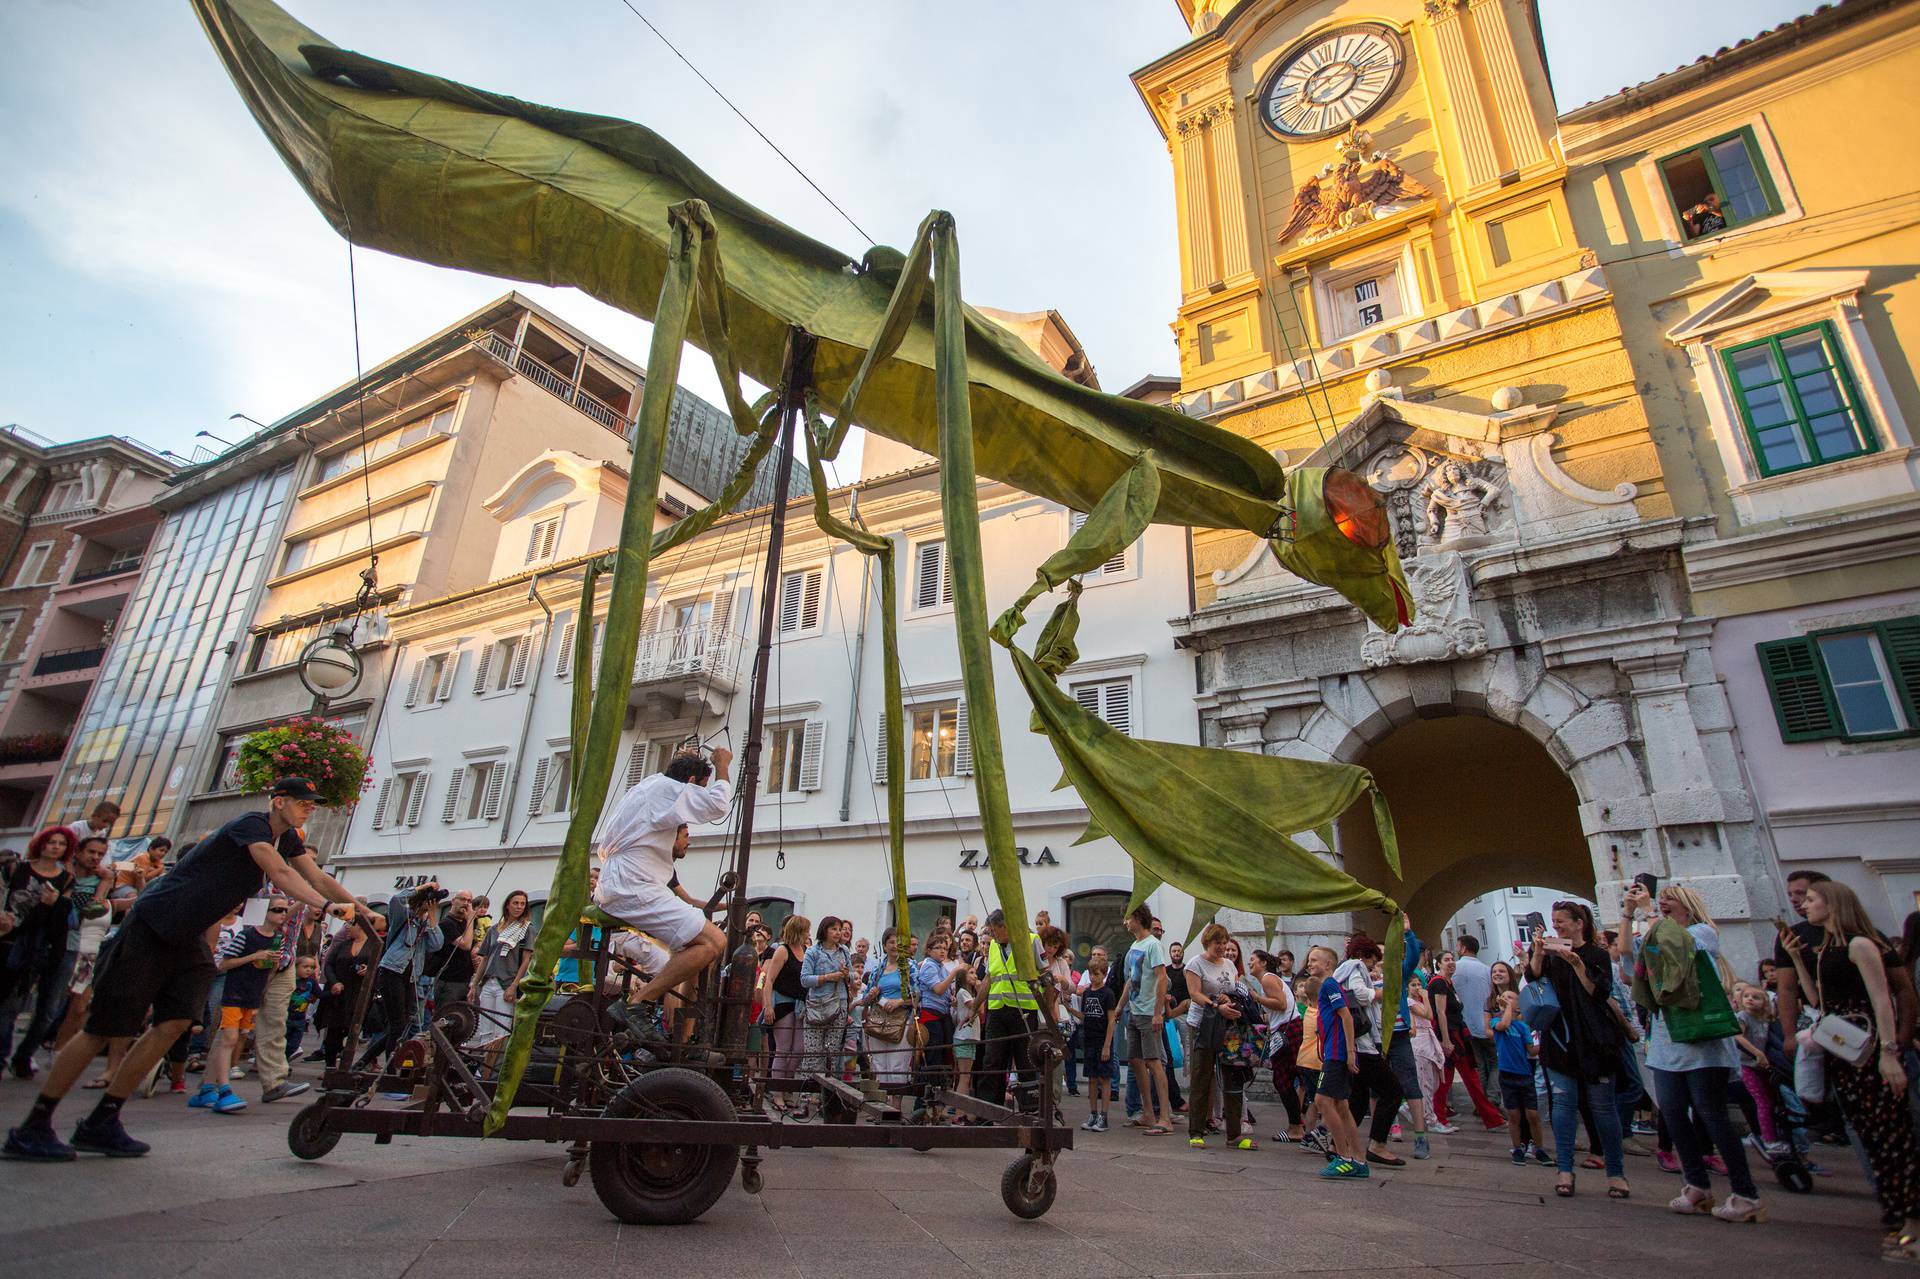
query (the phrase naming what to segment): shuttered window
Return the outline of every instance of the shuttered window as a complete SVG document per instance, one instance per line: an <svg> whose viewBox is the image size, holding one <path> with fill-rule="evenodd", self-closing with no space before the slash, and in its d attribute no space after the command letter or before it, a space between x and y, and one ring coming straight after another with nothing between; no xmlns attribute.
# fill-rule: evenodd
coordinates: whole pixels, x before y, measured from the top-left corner
<svg viewBox="0 0 1920 1279"><path fill-rule="evenodd" d="M1103 577L1116 576L1127 572L1130 566L1128 561L1135 550L1134 545L1123 549L1096 569L1082 575L1082 581L1097 581ZM1070 513L1070 537L1078 534L1088 518L1087 513L1074 511Z"/></svg>
<svg viewBox="0 0 1920 1279"><path fill-rule="evenodd" d="M826 725L824 719L809 719L768 728L765 749L764 789L767 794L790 794L820 790Z"/></svg>
<svg viewBox="0 0 1920 1279"><path fill-rule="evenodd" d="M1133 681L1129 678L1076 683L1071 686L1072 695L1081 707L1120 733L1132 736L1134 716L1133 697Z"/></svg>
<svg viewBox="0 0 1920 1279"><path fill-rule="evenodd" d="M1920 616L1760 643L1755 647L1784 741L1799 742L1827 739L1874 740L1911 735L1920 730Z"/></svg>
<svg viewBox="0 0 1920 1279"><path fill-rule="evenodd" d="M532 527L525 562L535 564L552 558L556 550L561 524L561 516L556 516L536 522Z"/></svg>
<svg viewBox="0 0 1920 1279"><path fill-rule="evenodd" d="M571 674L577 630L577 622L569 619L560 630L554 669L555 679L566 680Z"/></svg>
<svg viewBox="0 0 1920 1279"><path fill-rule="evenodd" d="M793 634L816 630L821 623L822 585L823 570L815 568L786 573L781 579L778 606L778 628L781 634Z"/></svg>
<svg viewBox="0 0 1920 1279"><path fill-rule="evenodd" d="M952 603L952 588L945 541L934 540L917 544L913 556L914 576L911 606L915 609L928 609Z"/></svg>

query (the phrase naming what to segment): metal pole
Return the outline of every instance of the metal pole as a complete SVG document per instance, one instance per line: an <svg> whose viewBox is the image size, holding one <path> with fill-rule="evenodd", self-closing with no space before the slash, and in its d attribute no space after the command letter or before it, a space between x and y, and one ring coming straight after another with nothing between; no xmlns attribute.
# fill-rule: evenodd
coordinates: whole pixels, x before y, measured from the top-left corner
<svg viewBox="0 0 1920 1279"><path fill-rule="evenodd" d="M810 380L816 339L803 329L789 326L780 393L780 441L777 447L776 476L761 594L758 636L753 668L749 716L738 783L742 803L736 869L737 880L728 911L726 954L732 955L742 941L759 768L779 579L795 441L794 428Z"/></svg>
<svg viewBox="0 0 1920 1279"><path fill-rule="evenodd" d="M856 764L861 712L860 706L864 666L864 657L872 592L872 557L862 554L863 570L860 589L861 605L854 649L845 765L839 811L839 820L846 823L850 818L851 791ZM850 490L847 520L851 524L859 524L858 509L859 488L857 484Z"/></svg>

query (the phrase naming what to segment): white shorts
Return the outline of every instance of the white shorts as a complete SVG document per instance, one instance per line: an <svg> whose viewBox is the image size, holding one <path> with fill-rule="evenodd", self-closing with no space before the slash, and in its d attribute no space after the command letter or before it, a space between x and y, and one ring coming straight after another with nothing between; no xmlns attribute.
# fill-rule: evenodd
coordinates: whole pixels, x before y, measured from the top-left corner
<svg viewBox="0 0 1920 1279"><path fill-rule="evenodd" d="M648 885L640 891L630 894L608 892L604 887L596 894L595 903L607 913L638 929L650 934L673 951L683 950L699 936L708 923L707 917L695 907L683 901L667 887Z"/></svg>
<svg viewBox="0 0 1920 1279"><path fill-rule="evenodd" d="M668 950L646 934L622 931L614 936L610 948L614 956L649 978L656 976L662 971L670 957Z"/></svg>

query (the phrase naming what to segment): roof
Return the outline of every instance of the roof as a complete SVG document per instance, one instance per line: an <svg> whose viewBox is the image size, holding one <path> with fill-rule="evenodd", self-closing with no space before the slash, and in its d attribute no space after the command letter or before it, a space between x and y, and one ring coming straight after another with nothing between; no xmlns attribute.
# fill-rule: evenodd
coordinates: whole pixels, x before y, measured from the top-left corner
<svg viewBox="0 0 1920 1279"><path fill-rule="evenodd" d="M1770 28L1673 69L1561 114L1562 122L1581 122L1636 108L1691 87L1701 81L1767 57L1877 13L1915 0L1841 0L1837 3L1821 5L1808 14Z"/></svg>
<svg viewBox="0 0 1920 1279"><path fill-rule="evenodd" d="M178 463L169 460L162 452L129 437L110 435L100 435L72 441L56 442L17 424L0 425L0 440L41 461L65 460L97 453L118 452L128 460L157 476L168 476L178 468Z"/></svg>

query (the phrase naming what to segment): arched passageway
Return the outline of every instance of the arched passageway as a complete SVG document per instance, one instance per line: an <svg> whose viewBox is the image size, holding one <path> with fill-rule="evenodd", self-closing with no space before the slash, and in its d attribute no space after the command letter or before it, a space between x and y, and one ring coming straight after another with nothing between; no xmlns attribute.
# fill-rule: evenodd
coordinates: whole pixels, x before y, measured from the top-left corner
<svg viewBox="0 0 1920 1279"><path fill-rule="evenodd" d="M1338 837L1347 870L1366 883L1382 887L1406 907L1420 936L1434 939L1458 908L1482 892L1517 884L1542 885L1591 898L1596 884L1587 841L1579 828L1577 790L1542 745L1520 729L1476 714L1410 720L1366 747L1354 761L1371 770L1391 806L1399 839L1403 878L1397 882L1387 872L1370 815L1363 804L1341 820Z"/></svg>

